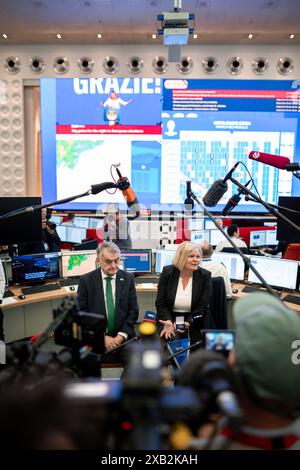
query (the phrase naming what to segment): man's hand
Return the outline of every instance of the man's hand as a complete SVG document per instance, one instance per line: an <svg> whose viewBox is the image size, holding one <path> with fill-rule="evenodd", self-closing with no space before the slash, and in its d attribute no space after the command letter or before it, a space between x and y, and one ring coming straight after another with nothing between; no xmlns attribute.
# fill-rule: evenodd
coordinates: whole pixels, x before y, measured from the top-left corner
<svg viewBox="0 0 300 470"><path fill-rule="evenodd" d="M164 325L163 329L160 334L160 338L164 336L166 340L170 339L175 336L175 327L173 323L169 320L163 321L165 320L159 320L160 323Z"/></svg>
<svg viewBox="0 0 300 470"><path fill-rule="evenodd" d="M117 335L114 339L116 345L119 346L124 342L125 338L121 335Z"/></svg>
<svg viewBox="0 0 300 470"><path fill-rule="evenodd" d="M110 336L106 335L104 337L104 341L105 351L109 351L117 347L117 345L114 338Z"/></svg>

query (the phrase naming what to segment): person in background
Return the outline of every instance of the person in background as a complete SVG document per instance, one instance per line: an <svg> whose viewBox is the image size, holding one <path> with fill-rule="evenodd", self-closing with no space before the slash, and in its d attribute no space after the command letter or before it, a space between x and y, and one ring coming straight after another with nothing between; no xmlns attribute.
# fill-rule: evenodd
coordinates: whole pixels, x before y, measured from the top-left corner
<svg viewBox="0 0 300 470"><path fill-rule="evenodd" d="M120 213L119 208L116 204L109 204L105 209L105 216L103 220L104 239L112 242L116 244L119 248L124 250L132 248L132 241L130 235L130 230L129 221L126 216L124 216Z"/></svg>
<svg viewBox="0 0 300 470"><path fill-rule="evenodd" d="M213 253L213 249L211 245L210 245L208 241L204 240L201 244L202 252L202 257L203 261L202 266L206 269L211 272L212 277L216 277L221 276L224 280L226 291L227 298L231 298L232 294L231 284L228 272L226 268L223 263L219 262L215 262L211 260L212 255Z"/></svg>
<svg viewBox="0 0 300 470"><path fill-rule="evenodd" d="M235 243L237 247L247 249L247 246L245 242L239 238L239 229L237 225L233 224L227 228L227 232L229 236L233 241ZM223 250L223 248L233 248L231 244L226 239L219 242L215 249L216 252L219 252Z"/></svg>
<svg viewBox="0 0 300 470"><path fill-rule="evenodd" d="M56 224L51 223L49 219L51 216L51 212L45 208L41 209L42 225L42 241L35 241L24 243L18 243L18 256L29 254L33 254L49 252L56 252L60 251L59 245L61 241L56 231Z"/></svg>
<svg viewBox="0 0 300 470"><path fill-rule="evenodd" d="M199 245L187 241L181 243L178 247L173 260L173 265L164 267L159 279L156 301L157 317L157 322L160 327L160 336L166 340L172 339L176 334L181 335L186 334L190 337L191 343L198 341L201 337L200 331L203 327L203 320L209 309L210 287L210 281L211 275L209 271L200 267L202 255L201 248ZM176 317L184 316L185 321L186 331L176 329Z"/></svg>
<svg viewBox="0 0 300 470"><path fill-rule="evenodd" d="M299 420L300 400L300 316L295 312L286 308L280 300L266 293L253 293L236 301L233 307L233 313L236 329L236 339L235 348L229 354L228 361L231 367L235 369L239 379L240 386L239 399L244 414L245 424L238 432L225 429L222 434L233 440L228 449L300 449L300 424Z"/></svg>
<svg viewBox="0 0 300 470"><path fill-rule="evenodd" d="M95 270L81 277L79 282L78 293L79 307L82 311L105 315L107 322L107 326L106 333L104 338L105 350L109 351L119 346L127 339L135 336L134 327L138 318L138 305L133 275L119 269L120 255L121 255L119 247L115 244L110 242L104 242L98 245L97 252L97 263L99 267ZM111 359L126 364L126 351L122 349L112 355Z"/></svg>

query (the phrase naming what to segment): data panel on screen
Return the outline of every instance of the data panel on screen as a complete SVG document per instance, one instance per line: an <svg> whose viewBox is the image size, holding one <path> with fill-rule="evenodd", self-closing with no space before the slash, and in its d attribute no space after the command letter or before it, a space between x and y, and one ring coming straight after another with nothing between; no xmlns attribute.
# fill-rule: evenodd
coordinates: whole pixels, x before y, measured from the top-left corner
<svg viewBox="0 0 300 470"><path fill-rule="evenodd" d="M151 249L131 249L129 250L121 250L121 260L122 267L125 271L129 272L138 273L151 273L152 267L152 254Z"/></svg>
<svg viewBox="0 0 300 470"><path fill-rule="evenodd" d="M61 261L62 265L62 277L65 278L74 277L78 277L92 271L96 268L96 254L95 250L93 251L65 252L62 253Z"/></svg>
<svg viewBox="0 0 300 470"><path fill-rule="evenodd" d="M270 258L259 256L251 256L250 260L253 265L270 286L292 290L296 289L297 276L298 270L298 262L289 260ZM251 269L249 269L248 282L261 284L261 282L256 276Z"/></svg>
<svg viewBox="0 0 300 470"><path fill-rule="evenodd" d="M161 273L164 267L168 265L171 265L176 251L175 249L174 251L170 250L159 249L157 250L156 251L156 255L155 272L157 273Z"/></svg>
<svg viewBox="0 0 300 470"><path fill-rule="evenodd" d="M161 210L183 208L183 202L186 197L186 180L192 180L192 191L202 198L215 180L223 178L236 161L241 161L247 166L263 199L271 203L276 203L279 196L300 195L300 184L288 172L248 159L249 153L254 150L288 157L292 162L300 152L300 119L299 92L291 80L221 80L203 79L117 78L102 78L77 78L41 79L42 161L44 199L48 201L62 199L88 190L91 185L112 180L110 169L112 164L120 163L120 172L129 178L143 207ZM114 194L103 192L65 204L59 208L83 210L101 210L109 203L120 203L121 209L126 207L121 193L118 189ZM246 212L258 212L266 209L242 199L235 211ZM249 178L243 165L239 165L233 175L244 185ZM234 190L229 182L229 191L212 211L221 210Z"/></svg>

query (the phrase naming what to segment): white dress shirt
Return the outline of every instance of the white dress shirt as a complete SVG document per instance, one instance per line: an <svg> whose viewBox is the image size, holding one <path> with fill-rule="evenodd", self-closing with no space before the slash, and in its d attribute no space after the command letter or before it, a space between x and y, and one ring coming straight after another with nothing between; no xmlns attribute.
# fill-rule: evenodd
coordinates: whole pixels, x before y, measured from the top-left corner
<svg viewBox="0 0 300 470"><path fill-rule="evenodd" d="M176 312L191 312L192 292L192 276L189 280L187 285L185 289L183 289L183 283L181 278L179 277L178 285L174 304L173 311Z"/></svg>
<svg viewBox="0 0 300 470"><path fill-rule="evenodd" d="M106 290L106 286L107 282L106 277L111 277L112 295L113 295L114 305L115 303L116 283L116 275L112 276L109 276L103 272L102 268L101 270L102 279L103 291L104 295L106 312L107 312L107 307ZM128 334L124 332L118 332L117 334L124 337L125 341L128 337Z"/></svg>
<svg viewBox="0 0 300 470"><path fill-rule="evenodd" d="M215 249L216 252L218 252L222 251L223 248L233 248L229 241L227 241L226 239L220 242L219 242ZM238 238L234 237L231 237L232 241L234 242L237 247L242 248L247 248L247 247L246 243L242 240Z"/></svg>

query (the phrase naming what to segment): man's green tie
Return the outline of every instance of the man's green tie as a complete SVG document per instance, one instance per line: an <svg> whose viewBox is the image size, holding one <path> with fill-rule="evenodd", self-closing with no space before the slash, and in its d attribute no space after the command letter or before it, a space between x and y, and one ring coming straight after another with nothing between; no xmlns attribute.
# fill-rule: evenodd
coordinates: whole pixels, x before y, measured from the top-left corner
<svg viewBox="0 0 300 470"><path fill-rule="evenodd" d="M110 277L105 277L106 281L106 295L107 315L107 320L108 322L107 333L110 337L114 334L115 326L115 308L112 290L112 286L111 284L112 278Z"/></svg>

